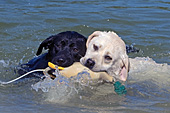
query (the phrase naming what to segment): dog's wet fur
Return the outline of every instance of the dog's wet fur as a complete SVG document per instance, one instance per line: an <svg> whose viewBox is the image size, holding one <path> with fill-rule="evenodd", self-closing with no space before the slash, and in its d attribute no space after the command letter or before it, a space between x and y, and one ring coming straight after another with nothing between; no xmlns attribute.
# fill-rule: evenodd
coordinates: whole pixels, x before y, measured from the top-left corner
<svg viewBox="0 0 170 113"><path fill-rule="evenodd" d="M87 38L77 32L73 31L64 31L66 32L62 32L56 35L53 35L43 41L40 45L36 54L38 56L34 58L27 63L25 64L21 64L18 68L18 74L21 75L22 75L30 71L37 69L44 69L48 67L48 62L51 62L58 66L67 67L71 66L74 62L79 62L81 57L82 58L85 55L86 51L86 44ZM127 53L134 52L138 52L139 50L134 47L127 45L126 46ZM41 72L36 72L36 74L31 74L28 76L26 77L38 77L38 78L42 77L43 73ZM41 54L43 50L44 49L48 49L48 52L43 54Z"/></svg>
<svg viewBox="0 0 170 113"><path fill-rule="evenodd" d="M56 35L53 35L43 41L40 45L36 54L39 57L34 58L27 63L20 66L21 69L18 70L18 73L21 75L29 71L37 69L44 69L48 67L48 62L51 62L58 66L67 67L71 65L75 62L79 62L80 58L84 56L86 51L86 42L87 38L80 34L74 31L65 31L67 32L62 32ZM48 50L48 52L41 55L43 48L46 50L47 48Z"/></svg>

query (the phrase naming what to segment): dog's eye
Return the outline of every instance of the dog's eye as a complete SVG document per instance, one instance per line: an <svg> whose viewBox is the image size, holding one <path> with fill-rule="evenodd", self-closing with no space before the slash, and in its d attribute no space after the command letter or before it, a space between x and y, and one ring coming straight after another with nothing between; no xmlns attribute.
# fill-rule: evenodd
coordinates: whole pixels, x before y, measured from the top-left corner
<svg viewBox="0 0 170 113"><path fill-rule="evenodd" d="M64 46L67 44L63 41L61 41L61 45Z"/></svg>
<svg viewBox="0 0 170 113"><path fill-rule="evenodd" d="M74 53L75 52L78 52L78 49L77 48L73 48Z"/></svg>
<svg viewBox="0 0 170 113"><path fill-rule="evenodd" d="M99 48L98 47L98 45L97 47L94 43L93 46L93 47L96 52Z"/></svg>
<svg viewBox="0 0 170 113"><path fill-rule="evenodd" d="M107 55L106 55L105 54L105 59L109 61L113 59L109 56Z"/></svg>
<svg viewBox="0 0 170 113"><path fill-rule="evenodd" d="M70 47L74 47L76 45L73 43L68 46Z"/></svg>

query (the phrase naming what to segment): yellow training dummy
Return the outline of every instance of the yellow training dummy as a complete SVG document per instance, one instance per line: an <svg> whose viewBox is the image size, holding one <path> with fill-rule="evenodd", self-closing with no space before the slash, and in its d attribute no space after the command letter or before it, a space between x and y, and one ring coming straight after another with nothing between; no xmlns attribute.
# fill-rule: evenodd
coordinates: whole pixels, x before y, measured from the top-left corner
<svg viewBox="0 0 170 113"><path fill-rule="evenodd" d="M78 62L76 62L72 65L68 67L64 68L63 67L59 67L55 65L50 62L48 63L49 67L50 67L54 69L58 69L60 74L63 76L68 78L73 77L79 75L77 74L82 72L83 71L87 71L85 72L89 73L90 76L92 80L104 80L108 82L113 82L113 77L109 75L105 72L94 72L89 69ZM50 69L48 68L46 71L47 71ZM53 76L52 78L54 79L55 77ZM45 71L44 73L46 73Z"/></svg>

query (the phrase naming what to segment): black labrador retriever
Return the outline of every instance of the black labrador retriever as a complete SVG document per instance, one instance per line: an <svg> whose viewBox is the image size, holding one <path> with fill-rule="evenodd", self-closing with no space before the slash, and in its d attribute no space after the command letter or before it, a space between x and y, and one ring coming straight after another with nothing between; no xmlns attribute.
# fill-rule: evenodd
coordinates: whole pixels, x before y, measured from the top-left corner
<svg viewBox="0 0 170 113"><path fill-rule="evenodd" d="M80 58L85 55L86 49L86 42L87 38L80 34L74 31L65 31L67 32L62 32L56 35L53 35L48 38L41 43L36 54L41 56L34 58L27 63L20 66L19 67L18 71L19 75L25 74L27 72L37 69L46 69L44 68L48 67L48 62L51 62L59 66L66 67L70 66L71 65L75 62L79 62ZM35 72L37 73L31 74L31 77L41 77L42 75L43 74L39 72ZM43 47L45 50L48 49L48 52L41 55L40 55L42 53Z"/></svg>
<svg viewBox="0 0 170 113"><path fill-rule="evenodd" d="M80 34L74 31L65 31L67 32L62 32L56 35L53 35L43 41L40 45L36 54L39 57L34 58L27 63L25 64L20 65L18 69L18 74L21 75L25 74L27 72L37 69L44 69L48 67L48 62L51 62L59 66L65 67L69 67L70 66L75 62L79 62L80 58L84 56L86 51L86 44L87 38ZM132 46L126 45L127 53L134 52L138 52L139 50ZM38 78L42 77L43 73L41 72L37 72L32 74L26 77L38 77ZM43 48L46 50L47 48L48 50L48 52L41 55Z"/></svg>

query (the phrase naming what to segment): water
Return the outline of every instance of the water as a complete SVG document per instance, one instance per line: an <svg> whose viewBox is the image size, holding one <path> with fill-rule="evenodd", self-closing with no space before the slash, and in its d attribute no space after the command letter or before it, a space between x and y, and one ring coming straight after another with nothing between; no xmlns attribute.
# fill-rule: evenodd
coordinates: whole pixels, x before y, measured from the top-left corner
<svg viewBox="0 0 170 113"><path fill-rule="evenodd" d="M138 112L170 112L170 73L169 69L170 59L170 34L169 30L170 26L170 4L169 0L99 0L62 0L58 1L36 0L37 1L29 0L1 0L0 3L0 70L0 81L7 81L16 78L17 74L13 71L16 66L17 65L28 61L34 57L39 44L45 39L51 35L61 32L61 31L72 30L76 31L86 36L90 35L93 31L100 30L104 31L113 30L118 33L127 44L132 44L141 49L140 53L128 55L132 58L139 57L136 63L129 74L129 78L126 86L128 91L127 95L123 96L118 96L110 92L105 93L105 91L112 91L110 86L88 87L79 86L78 94L74 86L73 89L64 85L58 86L59 91L55 88L47 92L43 92L41 89L37 91L31 86L36 84L37 82L33 80L20 81L19 83L5 86L0 86L0 112L13 112L14 109L17 113L28 112L89 112L131 112L129 113ZM152 59L140 59L143 57L148 57ZM157 65L157 63L161 63L161 65ZM106 89L104 91L100 89Z"/></svg>

